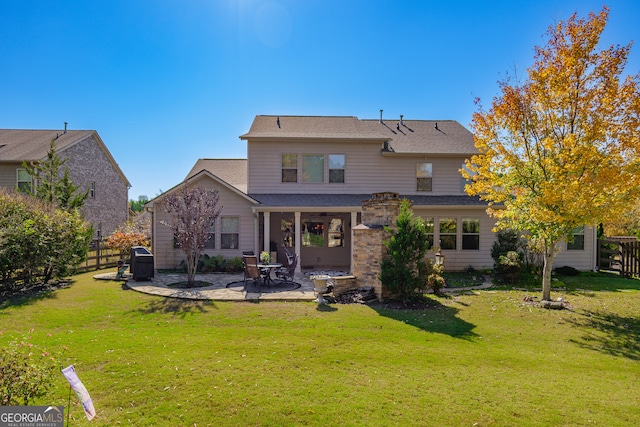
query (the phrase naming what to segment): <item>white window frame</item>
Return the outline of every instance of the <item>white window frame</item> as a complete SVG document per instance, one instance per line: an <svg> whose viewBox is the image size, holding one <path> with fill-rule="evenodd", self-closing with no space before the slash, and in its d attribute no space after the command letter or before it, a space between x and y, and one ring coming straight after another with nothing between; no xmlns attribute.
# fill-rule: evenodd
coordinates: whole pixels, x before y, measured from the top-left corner
<svg viewBox="0 0 640 427"><path fill-rule="evenodd" d="M433 163L427 162L422 162L420 163L416 163L416 191L421 192L433 192ZM424 183L429 182L428 189Z"/></svg>

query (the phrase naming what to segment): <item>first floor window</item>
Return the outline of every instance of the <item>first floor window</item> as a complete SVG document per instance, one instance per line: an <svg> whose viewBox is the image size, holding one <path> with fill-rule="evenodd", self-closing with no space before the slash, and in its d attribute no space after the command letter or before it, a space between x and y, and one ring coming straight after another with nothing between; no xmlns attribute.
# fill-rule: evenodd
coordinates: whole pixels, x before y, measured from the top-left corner
<svg viewBox="0 0 640 427"><path fill-rule="evenodd" d="M221 217L221 249L237 249L239 246L239 217L234 217L230 216L228 217Z"/></svg>
<svg viewBox="0 0 640 427"><path fill-rule="evenodd" d="M209 238L205 243L204 249L215 249L215 221L211 226L209 232Z"/></svg>
<svg viewBox="0 0 640 427"><path fill-rule="evenodd" d="M567 242L567 250L584 250L584 227L577 227L573 232L573 241Z"/></svg>
<svg viewBox="0 0 640 427"><path fill-rule="evenodd" d="M432 191L432 163L417 163L416 166L417 191Z"/></svg>
<svg viewBox="0 0 640 427"><path fill-rule="evenodd" d="M439 221L440 245L440 249L450 249L455 250L457 245L456 246L457 236L457 218L441 218Z"/></svg>
<svg viewBox="0 0 640 427"><path fill-rule="evenodd" d="M432 217L430 218L424 218L425 228L427 235L428 245L428 249L430 249L434 247L434 218Z"/></svg>
<svg viewBox="0 0 640 427"><path fill-rule="evenodd" d="M324 155L310 155L304 154L302 160L302 182L309 183L324 183Z"/></svg>
<svg viewBox="0 0 640 427"><path fill-rule="evenodd" d="M480 220L476 218L462 218L462 250L479 250L480 230Z"/></svg>
<svg viewBox="0 0 640 427"><path fill-rule="evenodd" d="M19 191L25 193L32 191L32 177L27 170L23 169L17 169L17 186Z"/></svg>
<svg viewBox="0 0 640 427"><path fill-rule="evenodd" d="M298 173L298 158L297 154L282 154L282 183L291 182L296 183L298 180L297 171Z"/></svg>

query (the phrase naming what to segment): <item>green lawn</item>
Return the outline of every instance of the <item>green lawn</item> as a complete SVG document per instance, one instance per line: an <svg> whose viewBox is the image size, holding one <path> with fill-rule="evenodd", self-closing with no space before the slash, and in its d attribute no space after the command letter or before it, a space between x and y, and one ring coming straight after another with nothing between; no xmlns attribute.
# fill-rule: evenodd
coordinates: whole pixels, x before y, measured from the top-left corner
<svg viewBox="0 0 640 427"><path fill-rule="evenodd" d="M32 342L53 351L67 345L62 366L73 364L92 397L99 417L88 423L74 396L71 426L286 426L290 425L403 426L640 426L640 281L593 274L561 279L562 291L554 290L553 296L567 298L574 311L544 310L522 303L524 295L541 296L534 291L504 290L469 291L466 295L433 298L436 307L423 311L395 311L359 305L318 306L307 302L201 302L159 298L124 289L116 282L95 281L90 273L75 276L69 287L30 301L0 303L0 345L33 329ZM35 404L66 405L70 389L61 374L51 396Z"/></svg>

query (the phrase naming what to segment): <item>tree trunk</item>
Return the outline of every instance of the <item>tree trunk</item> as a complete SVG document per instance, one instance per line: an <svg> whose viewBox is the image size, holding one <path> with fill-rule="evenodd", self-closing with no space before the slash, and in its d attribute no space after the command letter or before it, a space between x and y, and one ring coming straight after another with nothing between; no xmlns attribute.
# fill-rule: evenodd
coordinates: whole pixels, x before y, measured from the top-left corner
<svg viewBox="0 0 640 427"><path fill-rule="evenodd" d="M556 242L549 243L545 242L545 247L542 283L542 301L551 301L551 275L553 267L553 263L556 253L555 246L556 248Z"/></svg>

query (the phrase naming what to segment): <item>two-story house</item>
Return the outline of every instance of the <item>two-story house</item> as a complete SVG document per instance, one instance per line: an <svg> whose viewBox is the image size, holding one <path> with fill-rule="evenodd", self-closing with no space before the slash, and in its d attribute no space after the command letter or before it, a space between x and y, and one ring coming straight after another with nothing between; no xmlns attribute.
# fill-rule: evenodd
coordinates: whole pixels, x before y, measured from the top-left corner
<svg viewBox="0 0 640 427"><path fill-rule="evenodd" d="M352 228L359 224L362 202L378 192L393 192L412 201L414 213L426 220L433 248L439 248L446 257L446 268L453 270L493 266L490 250L495 238L495 220L486 214L487 203L464 193L465 182L460 173L464 160L476 153L472 133L455 121L384 119L380 119L364 120L353 117L257 116L248 132L239 138L247 141L247 160L202 159L197 162L185 181L170 191L175 191L183 185L204 185L219 189L223 212L212 229L212 238L205 252L211 255L238 256L244 251L277 250L281 257L283 245L299 255L302 269L337 269L350 271L352 264ZM158 222L166 219L160 196L147 205L154 213L154 251L157 268L173 268L183 259L179 249L174 248L169 230ZM558 255L555 265L570 265L583 270L594 268L595 234L580 231L575 240Z"/></svg>
<svg viewBox="0 0 640 427"><path fill-rule="evenodd" d="M88 198L85 202L83 212L85 219L92 223L96 237L107 236L128 219L128 190L131 185L100 137L95 130L12 130L0 129L0 187L25 190L34 186L33 179L23 166L23 162L35 165L46 157L53 139L56 151L61 158L66 160L60 173L68 166L71 181L83 191L88 191Z"/></svg>

